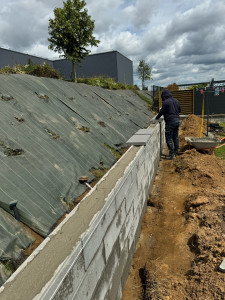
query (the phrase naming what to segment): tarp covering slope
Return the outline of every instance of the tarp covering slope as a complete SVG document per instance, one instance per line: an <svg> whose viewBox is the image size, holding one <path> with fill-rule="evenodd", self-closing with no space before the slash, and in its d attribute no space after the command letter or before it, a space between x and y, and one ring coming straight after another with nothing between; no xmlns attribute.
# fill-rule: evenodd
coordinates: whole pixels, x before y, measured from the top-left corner
<svg viewBox="0 0 225 300"><path fill-rule="evenodd" d="M0 207L12 214L9 205L11 201L18 201L17 206L21 221L43 236L48 234L62 215L68 210L68 204L85 191L86 187L79 183L79 176L87 175L91 181L93 177L91 168L99 168L100 163L110 167L116 159L110 150L103 145L106 144L112 147L123 147L125 143L138 129L147 127L152 114L147 108L147 104L131 91L111 91L82 84L77 84L49 78L40 78L22 74L20 75L0 75L0 186Z"/></svg>
<svg viewBox="0 0 225 300"><path fill-rule="evenodd" d="M34 242L34 237L12 216L0 208L0 287L4 283L11 274L13 270L16 266L15 263L22 258L22 250L26 249L30 244Z"/></svg>

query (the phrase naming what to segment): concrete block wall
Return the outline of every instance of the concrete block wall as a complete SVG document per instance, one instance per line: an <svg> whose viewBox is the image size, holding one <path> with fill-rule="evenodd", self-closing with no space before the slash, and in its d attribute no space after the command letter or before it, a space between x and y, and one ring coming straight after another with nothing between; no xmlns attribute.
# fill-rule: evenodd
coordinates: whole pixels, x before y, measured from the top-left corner
<svg viewBox="0 0 225 300"><path fill-rule="evenodd" d="M99 300L104 299L117 300L122 298L122 291L126 281L141 228L142 219L145 211L147 199L153 184L159 161L160 155L160 124L154 124L152 134L147 142L146 146L132 146L100 181L91 192L94 195L104 195L102 207L97 211L93 211L93 215L85 231L79 236L70 253L58 266L51 277L40 289L38 293L33 291L33 296L29 297L29 290L26 294L17 297L23 297L27 299L40 299L44 300L57 299L78 299L76 300L94 299ZM36 249L36 254L33 254L34 258L30 258L30 263L37 258L41 261L41 256L44 249L53 242L58 244L63 234L63 229L68 222L74 222L74 228L80 225L73 220L80 219L75 217L82 209L78 207L56 229L48 238L45 247L42 246L40 250ZM7 283L2 290L2 299L7 299ZM13 283L13 279L11 279L8 289L14 290ZM99 196L90 198L91 201L100 201ZM115 178L115 184L112 184L112 173ZM15 280L20 274L19 269L15 277ZM79 205L82 207L82 201L86 201L84 198ZM22 280L17 280L21 286ZM20 270L25 271L26 266ZM84 215L83 224L86 221ZM31 271L35 272L34 266ZM27 290L31 289L28 285Z"/></svg>
<svg viewBox="0 0 225 300"><path fill-rule="evenodd" d="M61 283L54 296L51 295L52 291L40 299L82 299L111 299L121 299L122 295L122 291L127 278L136 245L140 232L142 220L146 205L146 201L152 186L157 169L160 155L159 143L159 125L154 125L155 129L146 146L142 146L135 157L130 163L126 169L122 178L120 178L116 185L108 196L105 205L92 221L88 230L82 235L80 244L77 248L82 250L77 250L79 253L70 271Z"/></svg>

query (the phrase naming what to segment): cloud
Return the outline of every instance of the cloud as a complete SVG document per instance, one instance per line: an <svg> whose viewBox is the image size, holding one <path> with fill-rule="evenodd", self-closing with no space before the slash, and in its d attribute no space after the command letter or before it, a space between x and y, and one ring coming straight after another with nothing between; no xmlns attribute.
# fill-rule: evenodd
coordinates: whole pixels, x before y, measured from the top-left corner
<svg viewBox="0 0 225 300"><path fill-rule="evenodd" d="M132 26L133 26L138 29L142 27L145 27L149 23L151 15L153 14L155 10L158 6L158 1L154 0L152 0L149 4L149 0L137 0L132 4L125 7L123 11L124 15L129 22L131 22Z"/></svg>
<svg viewBox="0 0 225 300"><path fill-rule="evenodd" d="M94 35L101 41L98 48L92 47L92 53L101 52L109 50L117 50L133 61L135 83L139 82L136 70L140 59L144 59L152 68L153 80L149 84L166 85L173 82L183 83L189 80L193 82L209 80L212 75L219 80L225 77L225 70L224 66L225 60L225 26L224 22L225 8L225 0L191 0L187 1L169 0L113 0L86 0L88 12L95 21ZM48 58L56 58L57 53L48 50L48 19L54 17L53 13L54 7L63 7L63 0L7 0L0 8L0 47L8 47L14 50L25 52Z"/></svg>
<svg viewBox="0 0 225 300"><path fill-rule="evenodd" d="M111 33L119 26L121 26L121 21L119 17L120 13L120 8L123 4L123 0L116 0L112 1L110 0L100 1L92 0L88 0L86 1L87 5L88 13L91 17L91 19L95 21L95 32L98 34Z"/></svg>
<svg viewBox="0 0 225 300"><path fill-rule="evenodd" d="M211 30L214 26L218 26L224 23L225 3L222 1L218 1L207 1L189 10L183 14L179 19L178 15L171 24L171 28L175 28L176 33L191 32L198 32L207 29Z"/></svg>
<svg viewBox="0 0 225 300"><path fill-rule="evenodd" d="M113 48L116 49L117 49L123 53L127 53L127 55L131 56L135 55L139 52L139 48L141 41L139 37L135 34L133 34L127 31L123 32L122 31L119 35L114 38L114 41L112 41Z"/></svg>
<svg viewBox="0 0 225 300"><path fill-rule="evenodd" d="M36 0L27 0L19 1L11 0L7 2L7 6L3 6L0 12L0 28L1 44L7 45L15 50L23 50L31 47L34 43L46 44L47 39L47 35L48 19L50 14L49 7L44 4L44 2ZM54 1L57 3L58 1Z"/></svg>
<svg viewBox="0 0 225 300"><path fill-rule="evenodd" d="M198 82L201 78L201 81L208 80L209 75L215 74L218 79L225 75L224 70L225 57L224 53L225 45L225 28L224 24L225 4L223 1L205 1L205 3L196 6L190 9L177 13L171 18L165 21L163 25L158 25L148 30L143 47L143 51L146 55L147 60L152 62L154 82L158 81L159 83L186 82L189 80ZM208 70L212 71L207 74Z"/></svg>

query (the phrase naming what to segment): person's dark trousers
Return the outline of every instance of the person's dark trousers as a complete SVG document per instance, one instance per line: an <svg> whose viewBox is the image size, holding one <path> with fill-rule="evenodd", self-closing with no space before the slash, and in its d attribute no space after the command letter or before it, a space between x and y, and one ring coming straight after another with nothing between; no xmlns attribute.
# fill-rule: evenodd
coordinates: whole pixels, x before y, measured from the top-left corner
<svg viewBox="0 0 225 300"><path fill-rule="evenodd" d="M179 127L180 121L178 120L174 121L173 121L166 123L165 128L165 134L167 146L169 150L169 154L171 157L177 154L179 147L179 136L178 138Z"/></svg>

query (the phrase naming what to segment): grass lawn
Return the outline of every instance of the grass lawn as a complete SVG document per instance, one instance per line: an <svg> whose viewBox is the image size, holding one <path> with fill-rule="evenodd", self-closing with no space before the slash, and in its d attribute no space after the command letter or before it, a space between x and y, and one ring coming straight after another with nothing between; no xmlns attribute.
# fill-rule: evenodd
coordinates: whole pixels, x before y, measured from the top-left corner
<svg viewBox="0 0 225 300"><path fill-rule="evenodd" d="M225 160L225 146L215 149L214 153L215 153L216 156L221 158L221 159ZM224 123L220 123L219 125L224 127L224 132L222 133L220 133L218 134L219 138L223 139L221 138L225 137L225 122ZM223 145L225 142L225 140L223 140L222 143Z"/></svg>

